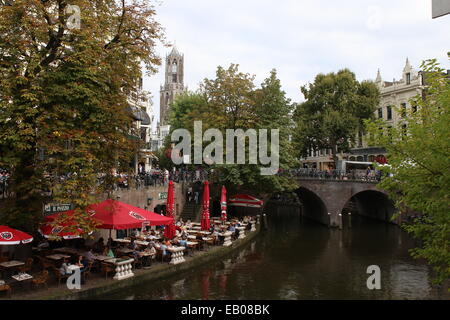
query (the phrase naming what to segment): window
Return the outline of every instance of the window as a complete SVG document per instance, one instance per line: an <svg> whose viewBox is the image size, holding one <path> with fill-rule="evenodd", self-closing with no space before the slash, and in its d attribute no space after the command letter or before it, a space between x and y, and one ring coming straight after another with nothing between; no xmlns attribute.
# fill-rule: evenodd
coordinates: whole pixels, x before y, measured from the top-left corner
<svg viewBox="0 0 450 320"><path fill-rule="evenodd" d="M387 120L392 120L392 108L393 107L389 106L387 108Z"/></svg>
<svg viewBox="0 0 450 320"><path fill-rule="evenodd" d="M411 84L411 75L412 74L408 73L406 75L406 84L409 85Z"/></svg>
<svg viewBox="0 0 450 320"><path fill-rule="evenodd" d="M402 139L403 141L406 137L407 135L407 126L408 125L404 124L402 126Z"/></svg>
<svg viewBox="0 0 450 320"><path fill-rule="evenodd" d="M172 75L172 82L175 83L177 82L177 74L175 73L173 74Z"/></svg>
<svg viewBox="0 0 450 320"><path fill-rule="evenodd" d="M401 106L401 116L402 118L406 117L407 105L406 103L402 103Z"/></svg>
<svg viewBox="0 0 450 320"><path fill-rule="evenodd" d="M172 66L172 73L177 73L177 64L176 60L174 60Z"/></svg>
<svg viewBox="0 0 450 320"><path fill-rule="evenodd" d="M380 108L378 110L378 118L381 118L379 119L383 118L383 110L384 109Z"/></svg>

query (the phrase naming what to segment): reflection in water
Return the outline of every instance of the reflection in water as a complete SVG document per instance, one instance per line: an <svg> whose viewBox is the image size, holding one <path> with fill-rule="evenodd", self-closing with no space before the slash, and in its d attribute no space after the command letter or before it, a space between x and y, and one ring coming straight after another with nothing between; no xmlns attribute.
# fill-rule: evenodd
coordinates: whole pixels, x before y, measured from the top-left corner
<svg viewBox="0 0 450 320"><path fill-rule="evenodd" d="M160 300L165 299L208 300L223 299L286 300L309 299L449 299L448 294L432 288L429 279L430 272L428 267L410 257L408 251L414 244L409 237L396 226L365 220L352 216L352 229L334 230L307 221L303 221L295 215L281 219L269 219L270 227L243 250L220 261L159 281L154 281L102 297L100 299L147 299ZM367 290L366 281L369 276L366 272L369 265L377 265L381 267L382 289L373 291Z"/></svg>
<svg viewBox="0 0 450 320"><path fill-rule="evenodd" d="M425 299L429 296L431 289L430 285L428 282L428 270L426 266L414 265L402 263L391 266L390 275L390 280L392 291L394 296L403 297L409 299Z"/></svg>

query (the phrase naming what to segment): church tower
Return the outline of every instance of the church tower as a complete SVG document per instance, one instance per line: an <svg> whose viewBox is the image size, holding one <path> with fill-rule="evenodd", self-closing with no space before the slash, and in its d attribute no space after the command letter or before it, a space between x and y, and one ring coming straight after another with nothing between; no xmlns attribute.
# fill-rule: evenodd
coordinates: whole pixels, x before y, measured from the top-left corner
<svg viewBox="0 0 450 320"><path fill-rule="evenodd" d="M160 89L160 125L165 126L169 124L168 121L170 105L171 105L177 95L183 93L185 89L184 86L184 55L179 52L175 45L170 54L166 57L165 80L165 84Z"/></svg>

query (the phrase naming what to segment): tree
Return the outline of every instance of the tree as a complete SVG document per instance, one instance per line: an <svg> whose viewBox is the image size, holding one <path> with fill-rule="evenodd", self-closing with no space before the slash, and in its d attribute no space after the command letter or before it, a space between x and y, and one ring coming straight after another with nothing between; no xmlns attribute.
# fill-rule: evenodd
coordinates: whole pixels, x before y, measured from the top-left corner
<svg viewBox="0 0 450 320"><path fill-rule="evenodd" d="M389 192L391 198L395 200L401 216L407 220L401 225L405 230L421 241L421 246L412 250L413 257L426 259L433 266L436 273L436 282L440 283L450 278L450 132L448 128L450 121L450 80L435 60L427 60L422 65L426 81L426 88L424 98L417 96L411 103L418 103L417 111L413 108L399 125L390 129L390 135L381 135L379 129L383 124L382 120L368 122L371 144L386 148L390 165L381 167L387 175L378 186ZM420 217L414 218L408 222L407 216L410 211L419 213Z"/></svg>
<svg viewBox="0 0 450 320"><path fill-rule="evenodd" d="M0 166L11 169L11 188L14 196L2 207L3 214L2 222L31 231L35 230L42 216L42 204L48 199L45 193L51 189L54 201L73 202L78 212L73 218L89 232L96 224L89 224L84 208L97 200L97 195L111 190L113 169L125 170L138 146L135 139L129 138L134 135L131 115L127 111L127 98L138 86L141 75L141 68L144 63L150 75L161 61L155 53L155 41L164 39L161 27L155 20L155 12L152 5L143 0L128 1L108 0L73 0L70 7L65 0L18 0L0 6L0 126ZM77 6L81 15L80 29L68 24L77 12L73 6Z"/></svg>
<svg viewBox="0 0 450 320"><path fill-rule="evenodd" d="M364 131L364 125L363 120L372 118L379 101L379 92L375 84L368 81L358 82L354 73L347 69L334 73L317 75L313 84L303 86L301 90L307 100L297 106L295 117L297 124L295 139L302 154L306 156L310 150L331 149L336 167L338 159L336 154L340 151L346 152L354 141L358 131Z"/></svg>
<svg viewBox="0 0 450 320"><path fill-rule="evenodd" d="M209 128L219 129L225 139L227 129L257 130L262 129L280 129L280 170L288 169L295 165L294 153L289 139L292 127L291 118L292 105L283 92L275 70L272 71L270 77L264 81L260 88L255 88L254 82L254 76L239 71L239 66L233 64L227 69L218 66L215 79L205 79L201 85L198 93L179 96L174 103L172 117L172 129L187 129L193 138L194 121L202 121L204 133ZM218 183L225 184L230 192L246 190L261 195L269 195L275 192L291 191L297 187L297 183L288 177L280 175L261 176L261 163L255 164L249 164L248 138L246 140L246 164L215 164L208 166L215 170ZM202 147L206 147L209 143L204 142Z"/></svg>

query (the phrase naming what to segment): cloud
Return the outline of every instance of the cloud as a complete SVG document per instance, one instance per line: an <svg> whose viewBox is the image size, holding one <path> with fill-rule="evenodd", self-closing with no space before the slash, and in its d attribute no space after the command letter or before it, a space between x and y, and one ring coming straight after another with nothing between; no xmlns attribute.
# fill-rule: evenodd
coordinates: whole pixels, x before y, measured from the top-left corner
<svg viewBox="0 0 450 320"><path fill-rule="evenodd" d="M157 18L166 29L167 40L176 41L178 49L185 54L185 82L193 91L203 79L214 77L218 65L226 67L231 63L239 63L242 71L257 75L255 83L259 85L273 68L277 69L284 89L293 101L304 100L299 87L313 81L316 74L336 71L345 67L354 71L359 79L374 79L378 68L382 71L383 79L400 78L406 56L417 69L423 59L436 58L448 68L449 64L446 55L448 51L450 16L431 20L431 2L421 0L373 0L365 1L349 0L343 1L315 0L165 0L157 9ZM164 81L163 66L161 72L145 80L145 88L153 93L155 114L159 119L159 87ZM157 51L163 56L171 50L160 46Z"/></svg>

